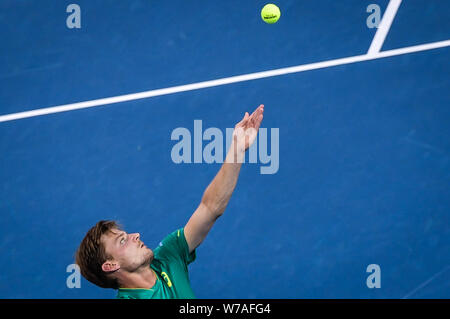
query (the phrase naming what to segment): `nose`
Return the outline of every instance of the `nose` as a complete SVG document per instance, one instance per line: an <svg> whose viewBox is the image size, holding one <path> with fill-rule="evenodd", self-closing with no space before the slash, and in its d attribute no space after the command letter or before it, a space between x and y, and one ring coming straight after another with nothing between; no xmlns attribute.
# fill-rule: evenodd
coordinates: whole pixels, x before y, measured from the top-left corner
<svg viewBox="0 0 450 319"><path fill-rule="evenodd" d="M140 235L139 233L135 233L134 235L134 239L135 241L139 241Z"/></svg>

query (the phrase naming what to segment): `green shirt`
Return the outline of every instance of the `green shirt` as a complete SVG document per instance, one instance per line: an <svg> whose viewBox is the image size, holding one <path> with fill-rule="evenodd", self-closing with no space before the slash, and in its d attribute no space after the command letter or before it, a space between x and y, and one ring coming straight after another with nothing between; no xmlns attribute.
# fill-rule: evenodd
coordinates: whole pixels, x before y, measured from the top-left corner
<svg viewBox="0 0 450 319"><path fill-rule="evenodd" d="M156 284L151 289L139 288L131 289L119 288L117 298L122 299L193 299L195 296L190 285L187 265L194 261L196 257L195 250L189 255L189 248L184 235L184 229L180 228L167 236L163 240L154 251L154 258L150 266L157 276Z"/></svg>

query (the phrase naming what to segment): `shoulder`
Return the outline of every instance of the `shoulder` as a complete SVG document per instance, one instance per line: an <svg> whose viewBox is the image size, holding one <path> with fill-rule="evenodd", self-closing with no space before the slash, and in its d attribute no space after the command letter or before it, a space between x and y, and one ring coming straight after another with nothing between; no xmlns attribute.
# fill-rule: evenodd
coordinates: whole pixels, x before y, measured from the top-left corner
<svg viewBox="0 0 450 319"><path fill-rule="evenodd" d="M195 252L189 253L189 249L184 233L184 228L178 228L167 235L158 245L154 250L155 259L180 259L187 263L192 262L195 258Z"/></svg>

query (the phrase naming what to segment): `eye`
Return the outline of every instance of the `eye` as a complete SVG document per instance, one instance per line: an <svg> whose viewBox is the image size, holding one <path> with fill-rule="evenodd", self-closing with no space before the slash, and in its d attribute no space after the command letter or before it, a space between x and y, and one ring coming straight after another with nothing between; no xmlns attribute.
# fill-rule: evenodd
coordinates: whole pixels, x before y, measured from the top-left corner
<svg viewBox="0 0 450 319"><path fill-rule="evenodd" d="M121 241L120 239L120 244L123 245L126 241L125 237L122 237Z"/></svg>

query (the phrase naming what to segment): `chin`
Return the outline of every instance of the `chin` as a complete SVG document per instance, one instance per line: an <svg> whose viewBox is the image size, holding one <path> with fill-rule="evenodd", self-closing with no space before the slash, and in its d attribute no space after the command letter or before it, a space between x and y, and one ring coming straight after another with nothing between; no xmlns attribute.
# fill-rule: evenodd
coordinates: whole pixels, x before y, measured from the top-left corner
<svg viewBox="0 0 450 319"><path fill-rule="evenodd" d="M145 257L146 263L151 264L154 258L154 254L152 250L148 248L147 247L147 251L145 253Z"/></svg>

